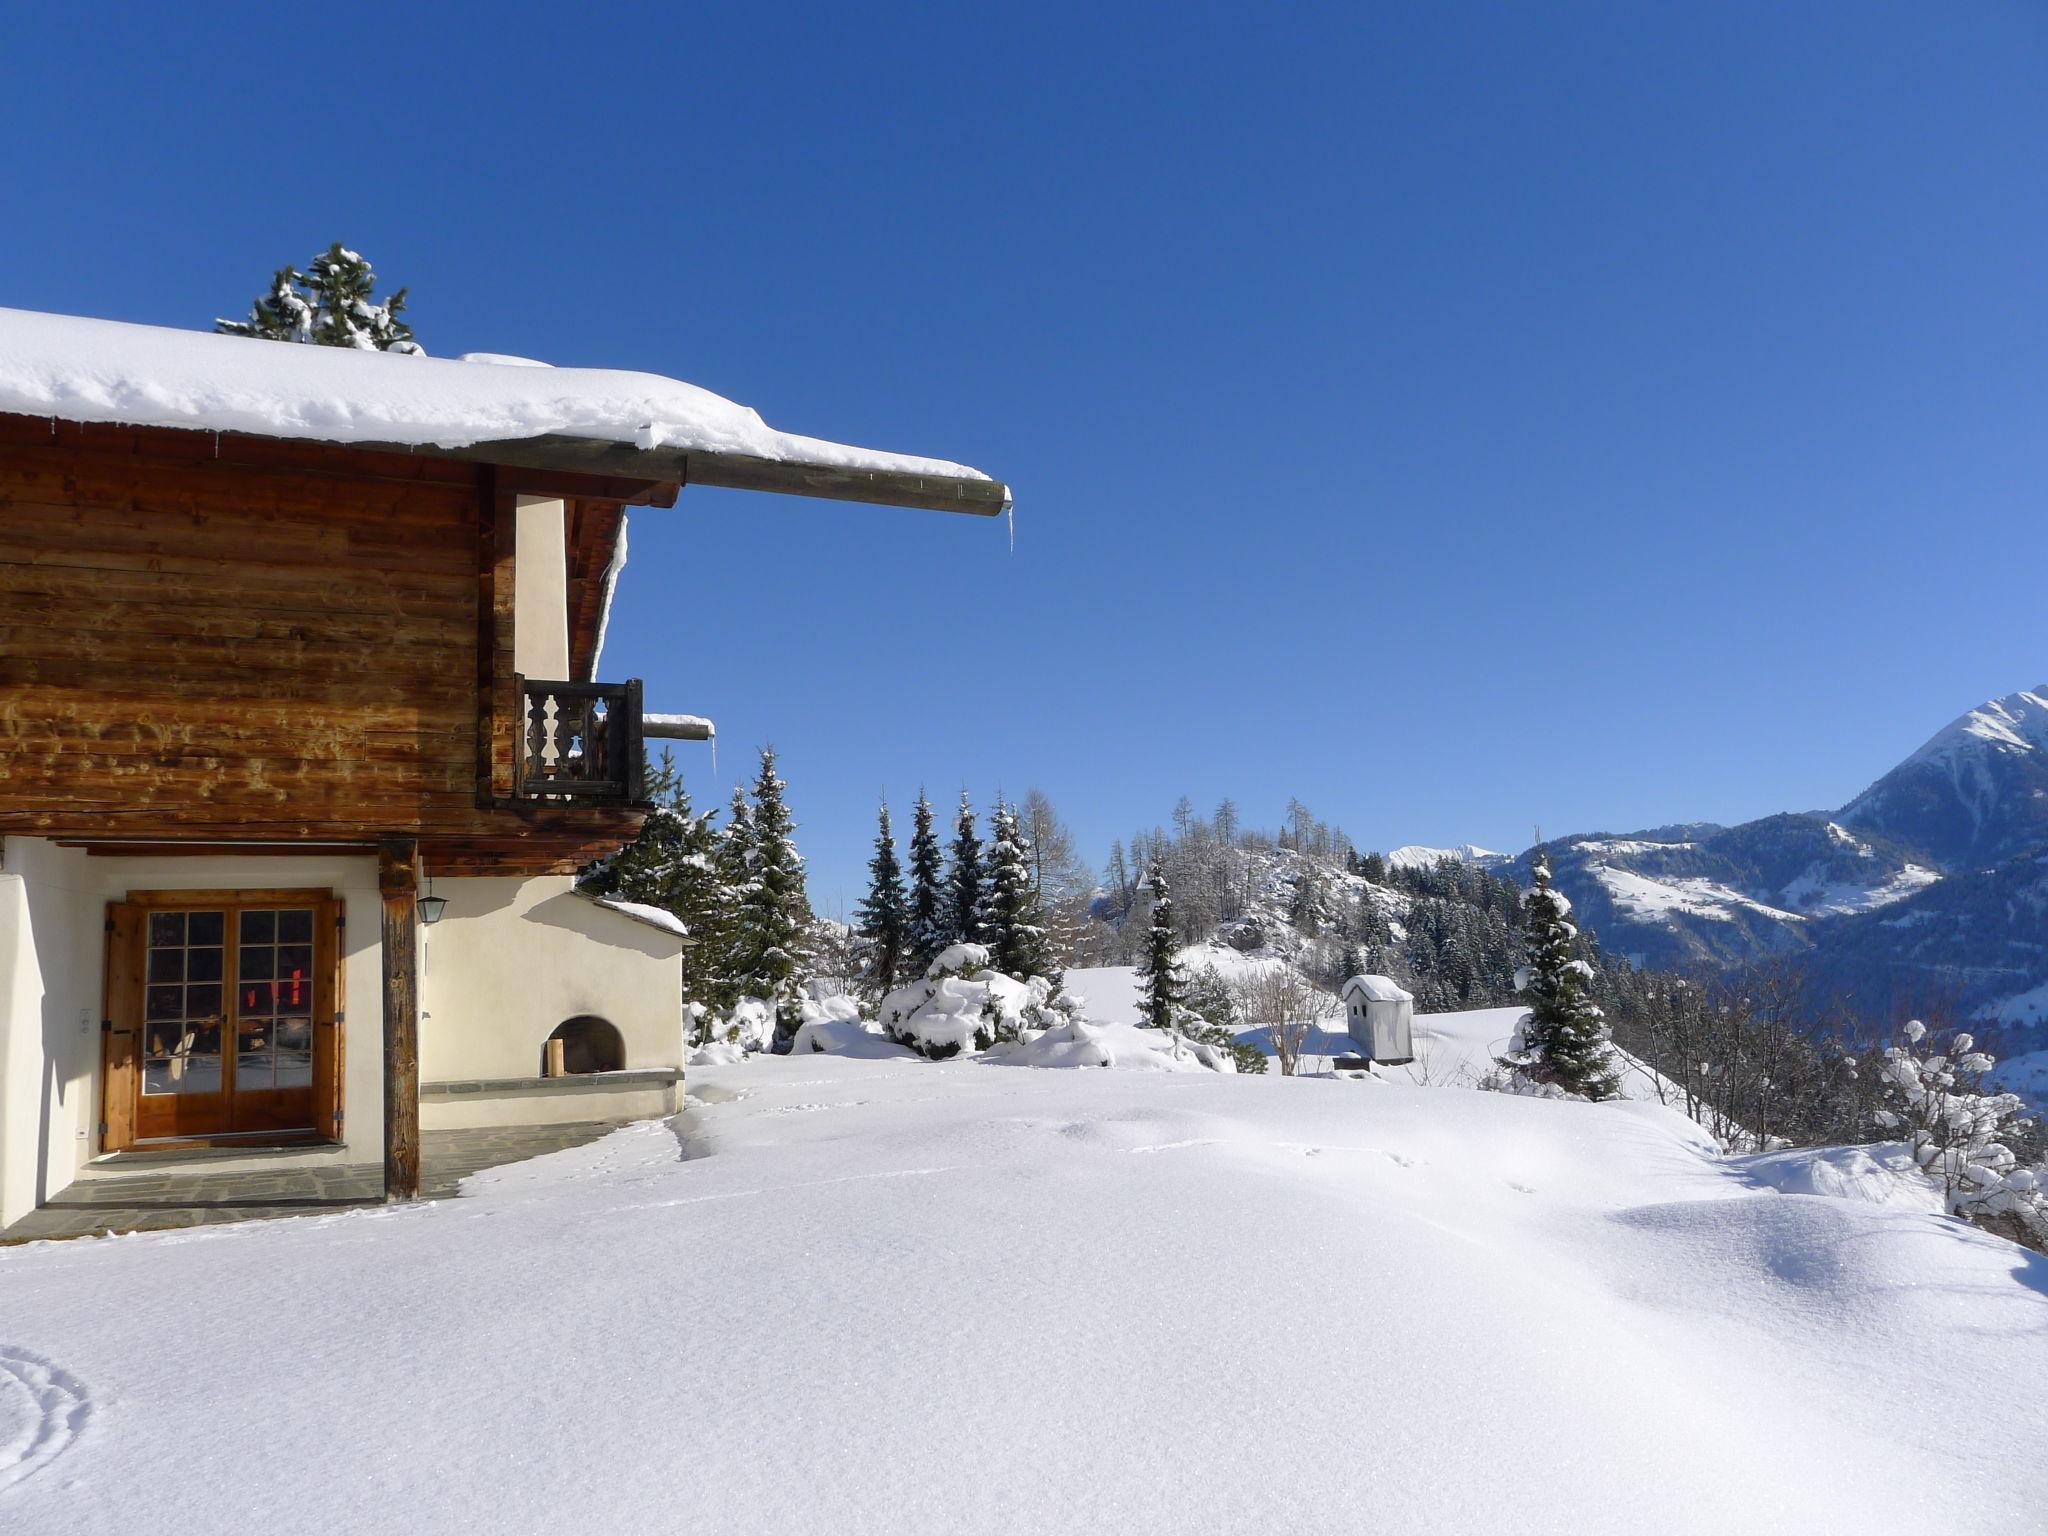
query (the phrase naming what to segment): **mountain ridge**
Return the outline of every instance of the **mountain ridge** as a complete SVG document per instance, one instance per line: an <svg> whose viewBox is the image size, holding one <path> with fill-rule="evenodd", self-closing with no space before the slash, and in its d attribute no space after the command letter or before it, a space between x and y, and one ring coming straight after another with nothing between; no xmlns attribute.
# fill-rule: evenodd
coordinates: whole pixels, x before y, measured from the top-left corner
<svg viewBox="0 0 2048 1536"><path fill-rule="evenodd" d="M1948 1006L2018 1018L2035 1016L2014 1002L2048 984L2048 947L2034 938L2048 907L2048 684L1992 699L1965 711L1835 812L1783 812L1733 826L1678 822L1641 832L1577 834L1543 842L1506 866L1525 881L1538 854L1610 951L1658 968L1731 967L1769 956L1800 955L1828 989L1882 1008Z"/></svg>

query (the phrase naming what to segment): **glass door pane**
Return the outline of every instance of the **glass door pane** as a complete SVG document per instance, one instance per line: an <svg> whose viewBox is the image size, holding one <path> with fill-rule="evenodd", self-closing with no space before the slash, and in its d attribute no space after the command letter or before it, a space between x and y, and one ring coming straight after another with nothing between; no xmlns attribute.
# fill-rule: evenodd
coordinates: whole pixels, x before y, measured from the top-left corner
<svg viewBox="0 0 2048 1536"><path fill-rule="evenodd" d="M309 1087L312 1081L313 951L313 910L307 909L245 910L238 914L238 929L235 1009L237 1045L235 1083L237 1094Z"/></svg>
<svg viewBox="0 0 2048 1536"><path fill-rule="evenodd" d="M218 911L156 911L148 914L145 967L142 1092L145 1096L219 1093L223 1086L222 1052L225 1005L222 974L224 914Z"/></svg>

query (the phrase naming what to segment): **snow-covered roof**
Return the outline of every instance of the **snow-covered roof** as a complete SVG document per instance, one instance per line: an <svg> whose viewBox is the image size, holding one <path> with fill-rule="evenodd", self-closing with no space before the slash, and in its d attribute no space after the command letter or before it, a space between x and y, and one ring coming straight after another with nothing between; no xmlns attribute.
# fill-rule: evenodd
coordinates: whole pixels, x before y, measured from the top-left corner
<svg viewBox="0 0 2048 1536"><path fill-rule="evenodd" d="M660 929L679 938L689 938L689 930L680 918L663 908L606 896L596 896L579 890L577 894L584 896L598 906L652 927Z"/></svg>
<svg viewBox="0 0 2048 1536"><path fill-rule="evenodd" d="M1376 975L1362 975L1350 978L1344 985L1342 992L1347 997L1355 991L1370 1001L1390 1002L1413 1001L1413 996L1388 977Z"/></svg>
<svg viewBox="0 0 2048 1536"><path fill-rule="evenodd" d="M275 342L186 330L0 308L0 411L77 422L193 429L291 439L457 450L484 444L562 439L655 452L728 456L754 463L981 484L989 511L1000 510L1007 494L984 472L949 461L868 449L774 430L752 409L692 384L650 373L540 365L495 354L471 354L464 360ZM701 483L756 483L693 475Z"/></svg>

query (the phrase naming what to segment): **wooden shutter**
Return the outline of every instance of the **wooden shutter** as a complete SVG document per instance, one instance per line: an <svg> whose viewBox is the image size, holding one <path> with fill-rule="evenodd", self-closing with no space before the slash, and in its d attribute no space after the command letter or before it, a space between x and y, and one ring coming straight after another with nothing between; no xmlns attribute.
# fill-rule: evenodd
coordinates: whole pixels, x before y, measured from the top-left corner
<svg viewBox="0 0 2048 1536"><path fill-rule="evenodd" d="M343 1090L345 1055L344 965L344 903L331 898L316 904L314 944L313 1123L318 1134L336 1141L343 1140Z"/></svg>
<svg viewBox="0 0 2048 1536"><path fill-rule="evenodd" d="M102 1031L103 1053L101 1081L101 1152L124 1149L135 1141L143 1014L144 908L127 902L109 902L107 909Z"/></svg>

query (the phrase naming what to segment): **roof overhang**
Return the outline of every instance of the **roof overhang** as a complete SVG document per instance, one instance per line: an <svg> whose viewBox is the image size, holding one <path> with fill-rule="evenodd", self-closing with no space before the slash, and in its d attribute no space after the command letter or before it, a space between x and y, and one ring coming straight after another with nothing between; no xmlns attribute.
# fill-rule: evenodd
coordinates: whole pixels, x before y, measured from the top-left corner
<svg viewBox="0 0 2048 1536"><path fill-rule="evenodd" d="M597 477L652 486L705 485L995 517L1010 508L1011 490L1001 481L841 466L828 463L774 460L724 452L660 447L646 449L608 440L552 434L539 437L481 442L453 448L377 445L382 451L421 454L536 471Z"/></svg>

